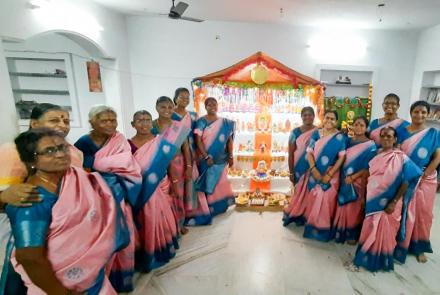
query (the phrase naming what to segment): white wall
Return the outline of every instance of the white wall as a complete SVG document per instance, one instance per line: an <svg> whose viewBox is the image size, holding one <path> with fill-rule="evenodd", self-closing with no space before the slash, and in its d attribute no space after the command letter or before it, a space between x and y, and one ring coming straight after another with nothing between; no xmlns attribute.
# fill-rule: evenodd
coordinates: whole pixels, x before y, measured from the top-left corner
<svg viewBox="0 0 440 295"><path fill-rule="evenodd" d="M194 23L163 18L152 18L132 16L127 18L127 24L131 69L135 73L132 77L135 109L154 110L154 100L161 95L172 95L175 88L181 86L189 87L193 78L225 68L258 51L263 51L286 65L304 74L315 77L317 64L339 64L340 60L326 60L311 58L307 46L310 40L318 31L312 28L293 27L281 25L217 22ZM406 117L412 84L414 60L418 33L414 31L392 31L362 30L355 33L365 39L367 46L367 53L362 59L351 61L348 65L374 67L378 69L377 78L378 83L374 86L373 109L372 116L376 117L382 114L381 105L382 99L388 92L396 92L402 99L400 115ZM216 41L216 35L221 38Z"/></svg>
<svg viewBox="0 0 440 295"><path fill-rule="evenodd" d="M7 67L6 60L3 54L3 45L0 41L0 99L2 114L0 117L0 124L1 128L0 137L0 143L8 142L12 140L15 136L18 130L18 120L15 109L14 100L12 99L13 95Z"/></svg>
<svg viewBox="0 0 440 295"><path fill-rule="evenodd" d="M417 52L415 62L413 87L412 92L411 101L417 101L420 97L420 90L421 90L423 71L440 71L440 25L437 26L423 30L420 35L417 46Z"/></svg>
<svg viewBox="0 0 440 295"><path fill-rule="evenodd" d="M63 31L74 32L93 42L105 56L115 57L113 68L117 71L108 71L103 82L106 94L106 102L117 110L123 125L119 127L122 131L131 129L129 122L133 109L133 99L131 87L130 70L126 35L125 17L87 0L65 0L49 1L57 6L59 11L43 14L44 10L40 9L28 9L28 0L1 0L0 5L0 37L24 40L48 31ZM0 85L6 85L8 77L0 74ZM13 101L11 94L0 97L1 101Z"/></svg>

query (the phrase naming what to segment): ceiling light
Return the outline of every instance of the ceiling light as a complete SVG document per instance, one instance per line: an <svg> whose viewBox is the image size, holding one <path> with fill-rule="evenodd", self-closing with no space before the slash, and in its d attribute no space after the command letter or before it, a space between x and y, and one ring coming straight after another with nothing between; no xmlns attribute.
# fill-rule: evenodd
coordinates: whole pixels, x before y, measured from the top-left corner
<svg viewBox="0 0 440 295"><path fill-rule="evenodd" d="M309 52L312 57L322 61L324 63L352 62L361 58L366 54L366 42L361 37L356 34L348 32L342 32L326 31L314 36L313 36L309 43Z"/></svg>

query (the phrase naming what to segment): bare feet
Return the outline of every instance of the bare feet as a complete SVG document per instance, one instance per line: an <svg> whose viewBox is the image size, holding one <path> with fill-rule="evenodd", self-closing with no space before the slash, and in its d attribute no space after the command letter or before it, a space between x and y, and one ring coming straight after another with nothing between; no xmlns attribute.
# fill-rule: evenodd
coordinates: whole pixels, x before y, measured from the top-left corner
<svg viewBox="0 0 440 295"><path fill-rule="evenodd" d="M416 258L419 263L426 263L428 259L427 258L423 253L419 255L416 257Z"/></svg>
<svg viewBox="0 0 440 295"><path fill-rule="evenodd" d="M350 245L356 245L357 243L357 241L355 240L347 240L347 244Z"/></svg>
<svg viewBox="0 0 440 295"><path fill-rule="evenodd" d="M181 230L181 234L184 235L188 233L189 232L188 228L184 227L182 227Z"/></svg>

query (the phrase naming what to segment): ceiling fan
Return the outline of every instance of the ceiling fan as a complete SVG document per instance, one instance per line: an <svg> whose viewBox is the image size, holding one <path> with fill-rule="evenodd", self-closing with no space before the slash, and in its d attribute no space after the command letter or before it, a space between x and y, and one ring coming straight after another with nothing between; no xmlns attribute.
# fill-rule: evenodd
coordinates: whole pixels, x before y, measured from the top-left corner
<svg viewBox="0 0 440 295"><path fill-rule="evenodd" d="M188 21L199 22L203 22L204 20L199 19L190 17L182 16L184 12L185 12L189 5L187 3L183 2L178 2L176 6L175 4L175 0L172 0L172 7L170 8L170 12L168 13L168 17L172 19L179 19Z"/></svg>

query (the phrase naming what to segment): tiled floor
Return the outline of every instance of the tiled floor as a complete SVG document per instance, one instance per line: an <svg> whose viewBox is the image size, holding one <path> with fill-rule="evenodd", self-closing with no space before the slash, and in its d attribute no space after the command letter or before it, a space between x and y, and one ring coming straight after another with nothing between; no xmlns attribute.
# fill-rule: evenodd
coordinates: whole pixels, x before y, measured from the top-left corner
<svg viewBox="0 0 440 295"><path fill-rule="evenodd" d="M136 291L132 294L163 295L214 295L293 294L364 294L409 295L440 294L440 222L437 218L432 230L433 236L432 241L435 254L428 255L429 262L425 264L418 264L414 257L409 257L405 265L397 265L394 272L373 274L363 270L354 273L349 266L355 250L355 246L337 245L333 242L325 244L303 239L302 229L291 226L286 228L281 225L281 213L266 212L261 214L253 212L240 213L234 211L233 206L227 213L216 218L212 226L196 228L191 228L190 233L183 238L177 257L165 267L151 274L139 276ZM434 211L439 213L440 205L438 200Z"/></svg>

